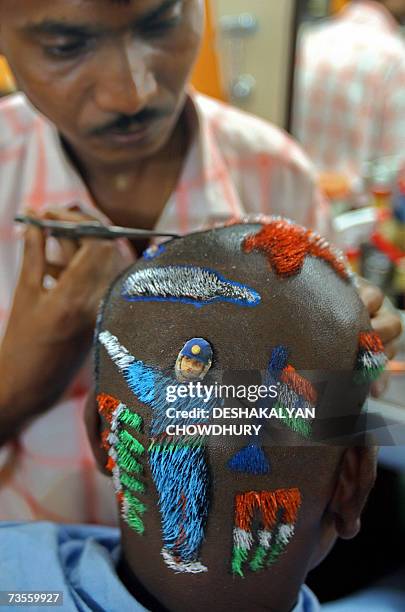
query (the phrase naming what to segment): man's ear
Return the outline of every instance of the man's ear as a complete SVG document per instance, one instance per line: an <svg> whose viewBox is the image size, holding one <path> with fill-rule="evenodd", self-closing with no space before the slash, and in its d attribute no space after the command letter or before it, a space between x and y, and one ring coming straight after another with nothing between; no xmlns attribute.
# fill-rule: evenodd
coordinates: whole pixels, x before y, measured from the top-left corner
<svg viewBox="0 0 405 612"><path fill-rule="evenodd" d="M358 534L361 524L361 515L376 478L377 447L354 447L346 449L342 458L335 489L329 509L334 521L334 525L338 536L343 539L351 539Z"/></svg>
<svg viewBox="0 0 405 612"><path fill-rule="evenodd" d="M102 423L98 411L95 391L91 391L87 398L85 409L85 423L88 437L97 466L102 473L106 475L110 475L105 466L106 466L108 460L108 456L101 443L101 435Z"/></svg>

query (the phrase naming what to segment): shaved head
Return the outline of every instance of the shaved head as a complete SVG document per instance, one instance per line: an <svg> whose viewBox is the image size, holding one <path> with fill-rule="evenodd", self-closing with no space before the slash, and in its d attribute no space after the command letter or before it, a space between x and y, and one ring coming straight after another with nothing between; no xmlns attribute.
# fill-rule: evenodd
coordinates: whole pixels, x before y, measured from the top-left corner
<svg viewBox="0 0 405 612"><path fill-rule="evenodd" d="M99 457L102 465L108 462L118 485L118 500L121 505L124 556L123 571L128 589L138 581L168 610L204 609L215 602L215 609L290 611L308 571L326 555L337 536L352 537L358 527L358 520L374 475L373 449L349 449L330 444L315 426L318 417L336 419L340 414L359 414L368 388L352 382L359 354L359 338L371 328L368 317L339 255L317 236L280 219L267 225L239 225L188 236L151 250L115 283L105 301L98 328L97 359L97 391L101 416L97 436L104 434L106 455ZM217 402L206 401L208 418L167 418L166 388L194 379L207 389L224 382L235 386L274 385L277 397L254 401L224 398ZM180 436L166 426L211 423L219 403L224 408L273 408L278 415L289 406L316 407L316 418L305 422L303 417L251 419L261 430L255 437L249 429L239 435ZM144 469L131 481L127 480L128 467L135 457ZM352 466L350 495L341 486L348 460ZM173 405L189 410L205 404L186 398ZM342 499L355 499L356 512L350 514ZM250 420L242 417L232 421L240 426ZM230 425L222 413L218 423ZM138 492L127 496L126 485Z"/></svg>

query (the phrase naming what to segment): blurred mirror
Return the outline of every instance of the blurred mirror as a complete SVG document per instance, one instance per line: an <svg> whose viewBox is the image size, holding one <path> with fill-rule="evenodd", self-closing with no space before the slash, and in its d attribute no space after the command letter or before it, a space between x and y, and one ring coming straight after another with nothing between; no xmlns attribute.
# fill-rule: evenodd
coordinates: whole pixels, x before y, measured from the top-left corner
<svg viewBox="0 0 405 612"><path fill-rule="evenodd" d="M15 90L15 83L10 69L5 59L0 55L0 97L4 96L11 93Z"/></svg>
<svg viewBox="0 0 405 612"><path fill-rule="evenodd" d="M370 179L386 189L402 165L405 148L405 42L402 25L405 19L405 0L362 0L330 2L325 0L308 0L297 3L297 38L291 130L321 172L339 175L338 188L361 193Z"/></svg>
<svg viewBox="0 0 405 612"><path fill-rule="evenodd" d="M342 0L338 2L303 0L296 4L296 56L290 127L292 134L299 141L317 169L321 188L329 200L335 219L337 239L350 257L354 268L388 293L396 305L405 308L405 41L403 25L405 21L405 0Z"/></svg>

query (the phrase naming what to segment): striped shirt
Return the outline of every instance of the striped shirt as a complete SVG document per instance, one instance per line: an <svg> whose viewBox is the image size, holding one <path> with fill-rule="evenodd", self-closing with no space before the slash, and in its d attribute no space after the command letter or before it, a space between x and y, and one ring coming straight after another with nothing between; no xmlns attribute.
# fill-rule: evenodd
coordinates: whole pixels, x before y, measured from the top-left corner
<svg viewBox="0 0 405 612"><path fill-rule="evenodd" d="M298 146L283 132L261 120L191 91L187 101L188 116L194 122L193 131L195 135L183 167L180 180L157 222L156 229L177 233L185 233L249 214L283 214L327 234L329 225L328 211L318 192L312 167ZM0 520L46 519L61 522L114 522L114 501L108 480L96 471L84 429L82 416L85 398L91 379L89 367L53 409L32 422L18 439L0 450ZM55 127L31 108L23 94L17 94L0 101L0 324L4 327L11 302L21 259L21 242L16 237L13 227L14 216L28 207L40 210L50 205L62 208L79 201L83 210L104 222L109 222L96 207L85 185L65 155Z"/></svg>
<svg viewBox="0 0 405 612"><path fill-rule="evenodd" d="M295 88L293 132L320 172L338 172L344 175L351 181L361 176L364 162L371 161L387 156L397 156L405 161L405 43L401 36L399 26L384 6L372 1L358 1L352 3L335 17L320 25L304 30L298 47Z"/></svg>

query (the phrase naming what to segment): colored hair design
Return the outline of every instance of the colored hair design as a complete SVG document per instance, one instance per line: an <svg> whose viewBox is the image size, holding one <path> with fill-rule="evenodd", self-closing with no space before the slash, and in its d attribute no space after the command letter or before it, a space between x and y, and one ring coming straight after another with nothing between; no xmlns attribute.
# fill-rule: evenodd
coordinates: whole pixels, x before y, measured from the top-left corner
<svg viewBox="0 0 405 612"><path fill-rule="evenodd" d="M153 245L149 247L143 252L142 257L144 259L149 261L157 258L166 251L166 247L162 244L160 245Z"/></svg>
<svg viewBox="0 0 405 612"><path fill-rule="evenodd" d="M354 379L357 384L363 384L372 382L379 378L386 366L388 360L384 352L384 347L380 338L376 332L364 332L360 334L359 341L359 350L356 367L356 371Z"/></svg>
<svg viewBox="0 0 405 612"><path fill-rule="evenodd" d="M99 412L107 422L108 426L101 434L102 445L108 453L107 469L112 473L115 492L121 508L121 514L126 523L135 531L140 534L144 534L144 527L142 516L146 510L146 506L136 496L145 492L145 487L142 481L132 474L140 475L144 471L140 459L145 450L141 443L127 431L126 427L129 427L137 432L141 432L142 426L142 420L139 415L131 411L118 400L107 394L98 394L97 399Z"/></svg>
<svg viewBox="0 0 405 612"><path fill-rule="evenodd" d="M273 221L266 223L258 233L247 237L243 243L243 249L247 254L258 250L266 255L270 265L278 275L285 278L296 275L301 271L306 256L318 257L328 263L342 279L348 280L352 277L343 255L319 235L286 219L276 217Z"/></svg>
<svg viewBox="0 0 405 612"><path fill-rule="evenodd" d="M298 513L301 503L301 495L299 489L281 489L273 492L254 492L238 493L235 498L235 522L233 534L232 573L244 577L243 569L248 560L250 569L255 572L275 564L285 550L294 534ZM261 523L260 528L257 532L256 537L252 530L253 519L256 513L260 513ZM258 542L255 546L255 538Z"/></svg>
<svg viewBox="0 0 405 612"><path fill-rule="evenodd" d="M204 268L184 265L179 266L155 267L136 271L127 278L123 285L122 296L129 301L167 301L191 304L198 307L217 302L228 302L242 306L257 306L261 300L260 295L254 290L246 285L228 280L215 271Z"/></svg>
<svg viewBox="0 0 405 612"><path fill-rule="evenodd" d="M307 438L311 436L312 429L311 424L307 419L300 416L291 417L287 410L296 410L301 409L304 413L308 410L313 411L316 406L317 398L317 394L315 389L310 382L300 375L293 366L288 364L288 351L286 347L282 346L278 346L273 351L269 363L266 384L278 383L278 392L277 399L275 403L275 409L281 412L284 417L283 422L293 431Z"/></svg>
<svg viewBox="0 0 405 612"><path fill-rule="evenodd" d="M159 504L162 520L163 547L162 556L167 565L176 572L200 573L208 570L199 560L199 552L204 536L204 530L209 508L209 474L205 455L204 438L170 436L165 433L168 425L185 425L202 421L201 419L181 418L168 419L166 413L169 406L166 402L166 390L169 385L178 386L179 382L175 378L166 376L156 368L148 366L131 355L109 331L99 333L99 339L120 371L138 400L151 408L153 412L150 432L151 442L148 450L151 473L159 495ZM201 406L199 398L187 398L176 401L176 411L183 414ZM218 401L214 398L204 407L209 413ZM125 436L121 443L126 450L126 440ZM128 445L133 444L129 438Z"/></svg>
<svg viewBox="0 0 405 612"><path fill-rule="evenodd" d="M288 364L288 349L281 345L274 348L271 355L265 379L265 386L277 384L278 388L277 398L273 400L264 400L272 403L275 410L283 416L283 423L293 431L307 438L311 437L312 429L311 422L300 416L290 416L291 412L300 409L304 414L308 409L312 412L316 405L317 399L317 394L312 384L298 373L293 366ZM230 470L248 474L263 475L270 472L270 463L264 452L263 448L258 444L252 443L238 451L227 463Z"/></svg>
<svg viewBox="0 0 405 612"><path fill-rule="evenodd" d="M250 444L239 451L228 461L228 466L232 471L258 475L264 475L270 473L270 464L262 448L256 444Z"/></svg>

